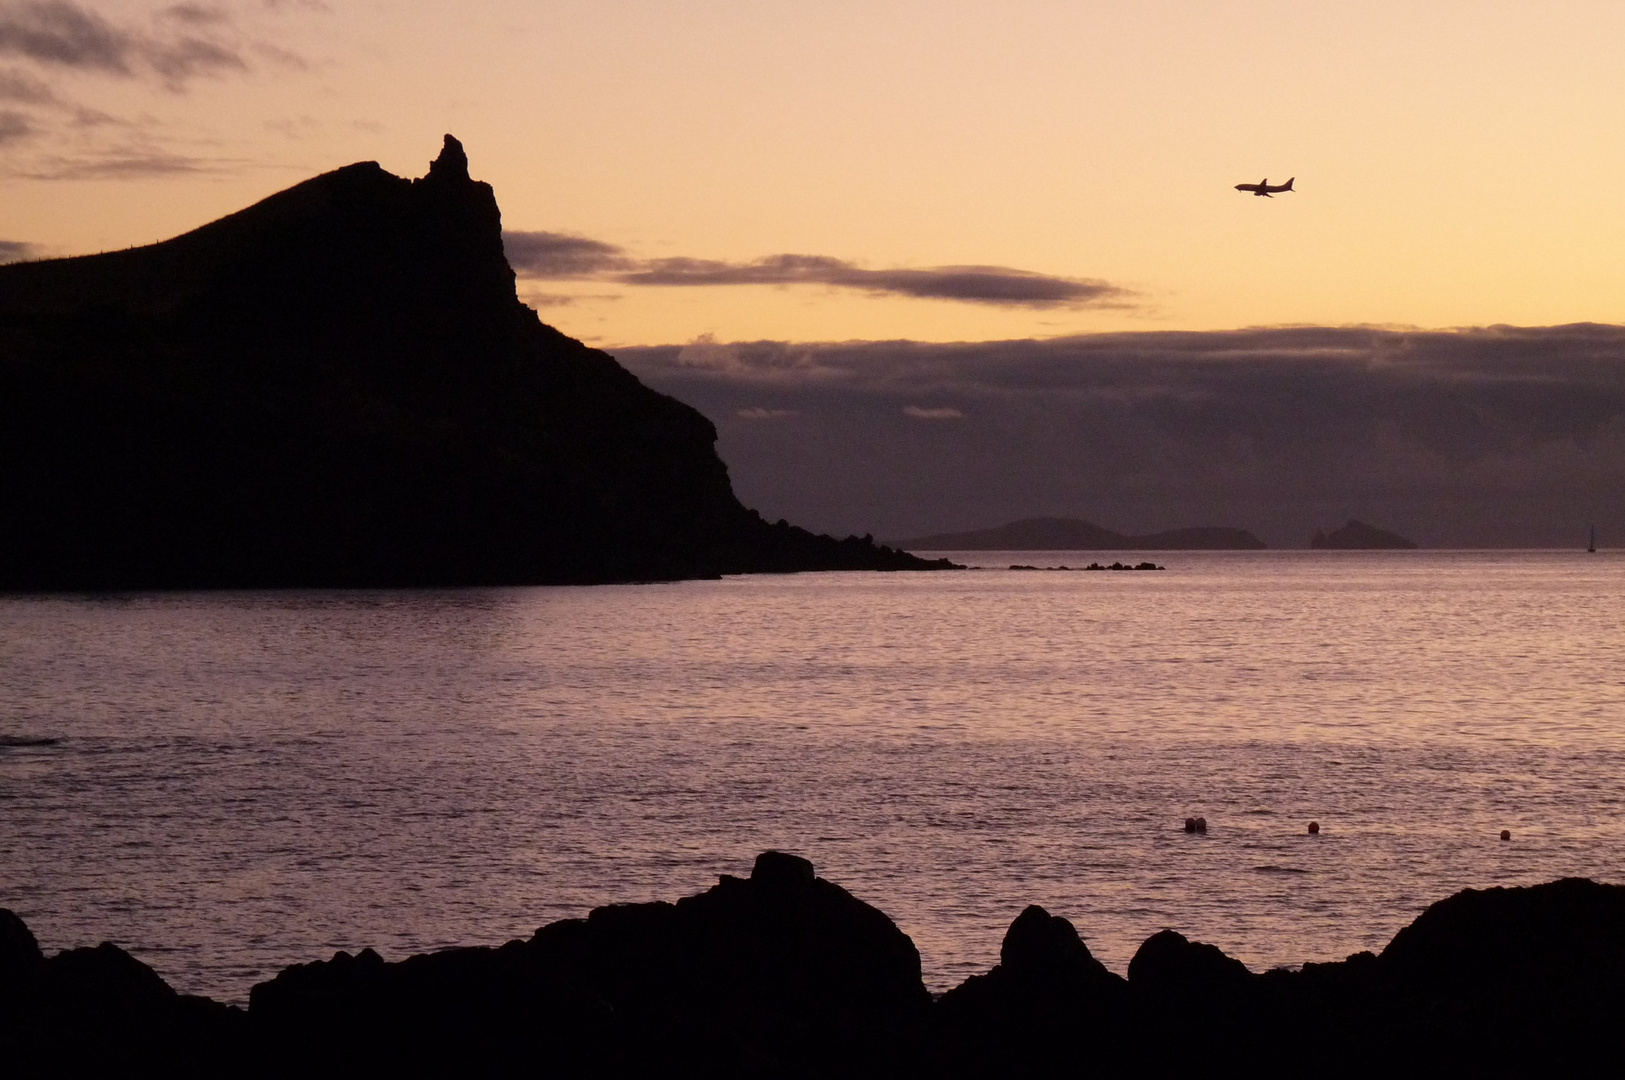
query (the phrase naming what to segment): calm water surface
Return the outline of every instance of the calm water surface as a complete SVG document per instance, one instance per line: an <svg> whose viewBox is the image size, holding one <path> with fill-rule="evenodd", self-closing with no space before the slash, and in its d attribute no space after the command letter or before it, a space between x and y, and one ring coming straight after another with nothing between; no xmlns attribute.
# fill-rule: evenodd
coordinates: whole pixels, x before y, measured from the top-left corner
<svg viewBox="0 0 1625 1080"><path fill-rule="evenodd" d="M1030 901L1070 917L1105 963L1121 972L1141 939L1166 926L1217 944L1256 969L1379 948L1427 904L1465 886L1534 882L1568 874L1625 880L1625 556L1557 553L1156 553L1164 573L822 574L644 586L500 590L0 597L0 904L22 913L48 950L115 940L182 989L236 1001L283 965L370 945L392 958L452 944L497 943L606 902L677 898L747 869L756 851L779 846L812 857L821 873L888 912L920 947L929 985L940 991L994 964L1004 927ZM976 553L977 563L1087 561L1094 556ZM1211 823L1205 838L1180 829L1196 813Z"/></svg>

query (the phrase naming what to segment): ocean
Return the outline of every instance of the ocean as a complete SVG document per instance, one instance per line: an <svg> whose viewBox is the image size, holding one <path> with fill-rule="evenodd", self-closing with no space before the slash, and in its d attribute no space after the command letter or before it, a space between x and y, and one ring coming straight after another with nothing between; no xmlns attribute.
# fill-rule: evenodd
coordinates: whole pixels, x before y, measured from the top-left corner
<svg viewBox="0 0 1625 1080"><path fill-rule="evenodd" d="M948 573L814 574L584 588L0 596L0 904L22 914L48 951L112 940L150 964L177 989L235 1002L285 965L370 946L392 959L451 945L496 944L605 903L679 898L749 869L756 852L777 847L812 858L820 873L888 913L919 946L928 987L940 992L995 964L1004 928L1030 902L1071 919L1095 954L1120 973L1142 939L1167 926L1216 945L1258 970L1379 949L1427 905L1462 888L1531 883L1570 875L1625 882L1625 552L958 553L980 568ZM1161 572L1011 572L1009 563L1074 566L1108 558L1164 564Z"/></svg>

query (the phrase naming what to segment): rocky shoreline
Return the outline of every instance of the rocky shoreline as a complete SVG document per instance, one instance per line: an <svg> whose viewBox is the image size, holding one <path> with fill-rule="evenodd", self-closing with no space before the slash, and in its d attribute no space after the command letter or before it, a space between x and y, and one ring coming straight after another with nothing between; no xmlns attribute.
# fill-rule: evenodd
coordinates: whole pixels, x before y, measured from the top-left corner
<svg viewBox="0 0 1625 1080"><path fill-rule="evenodd" d="M924 1077L1128 1075L1496 1075L1577 1072L1618 1058L1616 1027L1625 1002L1625 888L1572 878L1529 887L1463 891L1430 907L1377 955L1361 952L1344 961L1254 973L1216 948L1163 929L1144 942L1122 978L1096 961L1070 921L1031 905L1010 924L997 966L933 1000L921 981L918 951L886 915L815 874L812 864L794 855L766 851L747 880L724 875L711 890L675 902L606 906L498 947L455 948L389 963L370 949L292 967L253 988L247 1010L174 992L152 969L110 943L44 956L22 919L0 908L0 1067L9 1075L311 1076L601 1076Z"/></svg>

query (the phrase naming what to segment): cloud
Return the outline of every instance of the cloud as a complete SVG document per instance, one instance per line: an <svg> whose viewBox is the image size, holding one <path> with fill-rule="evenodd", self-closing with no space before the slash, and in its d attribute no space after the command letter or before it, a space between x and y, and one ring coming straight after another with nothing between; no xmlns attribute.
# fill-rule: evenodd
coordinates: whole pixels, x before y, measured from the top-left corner
<svg viewBox="0 0 1625 1080"><path fill-rule="evenodd" d="M554 293L542 291L521 293L521 301L533 307L565 307L584 302L612 302L623 298L618 294L584 294Z"/></svg>
<svg viewBox="0 0 1625 1080"><path fill-rule="evenodd" d="M161 14L165 17L193 25L215 25L228 22L231 17L223 9L215 6L183 3L165 9Z"/></svg>
<svg viewBox="0 0 1625 1080"><path fill-rule="evenodd" d="M591 279L634 265L621 248L611 244L576 235L543 231L503 231L503 242L510 266L522 277L538 279Z"/></svg>
<svg viewBox="0 0 1625 1080"><path fill-rule="evenodd" d="M144 57L169 85L177 86L194 77L231 71L247 71L248 65L235 49L197 37L185 37L169 43L150 45L144 49Z"/></svg>
<svg viewBox="0 0 1625 1080"><path fill-rule="evenodd" d="M1126 303L1131 294L1105 281L1062 277L997 266L946 266L922 268L865 269L842 259L816 255L782 254L742 263L682 257L636 260L621 247L577 235L539 231L512 231L503 233L510 264L520 276L541 279L597 279L635 286L678 287L816 285L878 294L1033 308L1049 308Z"/></svg>
<svg viewBox="0 0 1625 1080"><path fill-rule="evenodd" d="M871 270L829 256L781 254L742 264L686 258L667 258L648 261L642 269L624 274L618 279L627 284L668 286L769 285L814 284L881 294L1043 308L1064 306L1073 307L1125 297L1124 291L1101 281L1058 277L998 266L952 266Z"/></svg>
<svg viewBox="0 0 1625 1080"><path fill-rule="evenodd" d="M1435 331L1372 327L1292 327L1213 332L1150 332L974 343L870 342L826 343L742 342L615 350L616 356L651 386L696 406L718 424L720 449L743 500L773 518L784 516L824 530L903 536L994 525L1028 516L1073 515L1130 533L1203 524L1251 528L1274 546L1303 546L1314 529L1357 517L1435 545L1538 546L1583 540L1585 523L1625 539L1625 326L1580 325L1538 328L1496 327ZM793 409L795 425L747 423L740 409Z"/></svg>
<svg viewBox="0 0 1625 1080"><path fill-rule="evenodd" d="M37 250L35 245L25 242L18 241L0 240L0 264L11 263L25 260L35 257Z"/></svg>
<svg viewBox="0 0 1625 1080"><path fill-rule="evenodd" d="M230 21L224 10L187 3L170 8L158 15L155 33L117 24L91 9L65 0L13 0L0 4L0 55L9 55L44 66L123 78L155 75L168 89L177 90L196 77L247 71L249 67L236 43L213 35ZM174 33L171 23L187 28Z"/></svg>
<svg viewBox="0 0 1625 1080"><path fill-rule="evenodd" d="M222 171L231 163L182 154L159 151L133 150L115 150L106 153L76 157L50 157L37 162L28 167L11 170L11 175L33 179L64 180L92 180L125 179L193 173L210 173Z"/></svg>
<svg viewBox="0 0 1625 1080"><path fill-rule="evenodd" d="M770 408L754 406L736 410L736 415L742 419L752 421L760 421L784 418L798 415L794 409Z"/></svg>
<svg viewBox="0 0 1625 1080"><path fill-rule="evenodd" d="M27 138L36 132L34 126L26 115L12 110L0 110L0 145Z"/></svg>
<svg viewBox="0 0 1625 1080"><path fill-rule="evenodd" d="M41 80L25 72L13 69L0 70L0 101L9 101L23 104L44 105L57 103L56 96L49 86Z"/></svg>
<svg viewBox="0 0 1625 1080"><path fill-rule="evenodd" d="M19 56L42 63L119 75L131 75L131 59L136 50L135 38L95 13L61 0L44 0L40 2L15 2L0 6L0 52Z"/></svg>

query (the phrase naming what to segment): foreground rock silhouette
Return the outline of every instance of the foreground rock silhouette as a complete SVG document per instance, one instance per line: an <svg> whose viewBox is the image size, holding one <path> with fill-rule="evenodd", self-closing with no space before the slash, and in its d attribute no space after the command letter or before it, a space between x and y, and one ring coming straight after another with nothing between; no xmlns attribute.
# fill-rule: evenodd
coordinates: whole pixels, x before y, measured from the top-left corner
<svg viewBox="0 0 1625 1080"><path fill-rule="evenodd" d="M746 880L725 876L710 891L675 902L609 906L497 948L458 948L390 963L369 950L293 967L254 988L246 1011L174 993L151 969L110 944L44 957L21 919L0 910L0 1067L7 1075L324 1076L634 1076L801 1077L1545 1075L1618 1070L1618 1019L1625 1007L1625 888L1573 878L1525 888L1466 891L1430 907L1380 954L1256 975L1214 947L1166 930L1148 938L1121 979L1093 958L1071 922L1032 905L1011 923L996 967L932 1001L920 982L919 954L887 916L816 875L806 859L767 851Z"/></svg>
<svg viewBox="0 0 1625 1080"><path fill-rule="evenodd" d="M425 178L406 180L365 162L316 177L228 217L157 245L91 256L0 266L0 589L585 583L713 576L721 573L829 569L920 569L935 565L855 537L840 541L762 519L735 499L711 423L693 409L647 388L611 358L545 325L517 299L493 189L470 178L464 148L451 136Z"/></svg>

